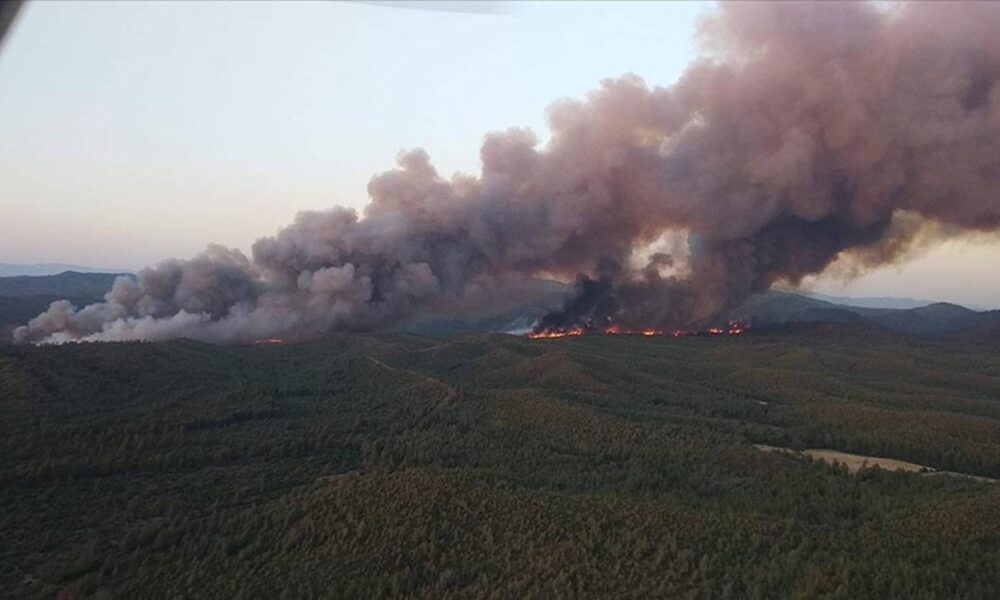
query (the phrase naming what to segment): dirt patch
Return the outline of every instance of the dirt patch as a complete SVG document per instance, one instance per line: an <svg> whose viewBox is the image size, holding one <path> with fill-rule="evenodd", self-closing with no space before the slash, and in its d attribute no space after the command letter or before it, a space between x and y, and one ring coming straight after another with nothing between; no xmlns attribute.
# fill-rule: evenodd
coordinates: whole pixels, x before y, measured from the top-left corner
<svg viewBox="0 0 1000 600"><path fill-rule="evenodd" d="M844 464L850 472L855 473L862 469L877 466L882 469L894 471L901 470L908 472L919 472L923 470L932 471L931 467L895 459L852 454L828 449L808 449L801 452L806 455L833 464Z"/></svg>
<svg viewBox="0 0 1000 600"><path fill-rule="evenodd" d="M877 467L886 470L911 472L937 476L945 475L965 478L984 483L994 483L998 481L990 478L947 471L941 471L927 466L896 459L853 454L829 449L807 449L799 451L794 449L758 444L753 445L760 450L770 452L783 452L803 456L808 456L832 464L841 464L847 467L851 473L856 473L863 469Z"/></svg>

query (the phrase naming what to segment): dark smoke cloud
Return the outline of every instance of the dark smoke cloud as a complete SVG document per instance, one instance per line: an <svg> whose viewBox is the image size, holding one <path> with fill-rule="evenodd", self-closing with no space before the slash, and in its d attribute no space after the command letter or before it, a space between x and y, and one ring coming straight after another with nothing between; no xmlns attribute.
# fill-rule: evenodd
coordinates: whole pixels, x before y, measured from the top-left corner
<svg viewBox="0 0 1000 600"><path fill-rule="evenodd" d="M222 342L309 335L332 329L380 327L462 298L468 289L502 289L512 280L540 274L578 279L579 295L543 322L550 327L615 321L625 326L700 327L776 281L796 282L846 256L860 267L899 259L928 224L948 233L997 230L1000 220L1000 3L918 3L886 8L861 3L727 3L702 24L703 55L674 86L651 88L634 75L606 81L584 101L561 101L550 107L551 142L542 149L531 131L517 129L487 135L481 150L481 176L441 179L421 149L400 155L398 168L374 177L368 189L371 200L362 217L347 209L304 213L276 235L257 241L250 256L215 246L191 261L169 261L139 274L137 281L119 280L103 302L77 310L61 301L14 334L21 341L193 338Z"/></svg>

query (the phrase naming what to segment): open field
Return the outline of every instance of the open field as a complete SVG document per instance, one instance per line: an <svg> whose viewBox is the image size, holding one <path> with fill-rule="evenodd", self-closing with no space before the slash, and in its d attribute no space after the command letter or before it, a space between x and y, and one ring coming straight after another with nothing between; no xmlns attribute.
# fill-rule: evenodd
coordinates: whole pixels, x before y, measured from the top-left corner
<svg viewBox="0 0 1000 600"><path fill-rule="evenodd" d="M0 589L13 598L51 598L62 590L111 597L383 597L595 597L770 598L945 597L996 598L1000 592L1000 487L959 478L893 471L892 464L1000 478L1000 353L991 345L912 341L868 330L818 326L727 338L657 338L594 336L538 342L496 334L442 340L403 334L335 335L297 344L220 347L185 341L156 344L94 344L0 348L0 505ZM857 471L785 452L761 452L755 444L801 450L825 448L842 463L851 454L901 462Z"/></svg>
<svg viewBox="0 0 1000 600"><path fill-rule="evenodd" d="M998 483L997 479L943 470L938 470L928 466L890 458L867 456L826 449L811 449L797 450L760 444L753 445L760 450L770 452L788 453L800 456L806 456L835 465L842 465L852 473L857 473L862 470L876 468L892 471L899 471L922 474L932 476L947 476L963 478L981 483Z"/></svg>
<svg viewBox="0 0 1000 600"><path fill-rule="evenodd" d="M880 457L865 456L825 449L807 449L802 452L815 459L835 464L844 464L850 472L855 473L864 468L872 468L876 467L894 471L899 470L909 472L917 472L930 469L926 466L899 460Z"/></svg>
<svg viewBox="0 0 1000 600"><path fill-rule="evenodd" d="M929 471L929 467L901 460L859 455L832 450L820 449L807 449L800 451L796 451L785 448L756 444L756 448L770 452L790 452L807 456L833 464L842 464L852 473L856 473L862 469L876 467L892 471L916 472Z"/></svg>

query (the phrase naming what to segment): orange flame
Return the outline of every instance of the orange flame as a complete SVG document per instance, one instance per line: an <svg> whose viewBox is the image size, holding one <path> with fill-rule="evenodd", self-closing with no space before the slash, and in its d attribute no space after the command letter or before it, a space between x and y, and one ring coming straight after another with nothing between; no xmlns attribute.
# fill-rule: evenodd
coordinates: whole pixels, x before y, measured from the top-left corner
<svg viewBox="0 0 1000 600"><path fill-rule="evenodd" d="M582 336L585 332L583 328L579 326L575 326L567 330L550 330L531 333L527 336L532 339L544 339L559 338L571 336Z"/></svg>
<svg viewBox="0 0 1000 600"><path fill-rule="evenodd" d="M623 328L618 325L611 325L603 330L603 333L609 335L630 335L653 336L666 335L663 330L649 328L645 329L629 329Z"/></svg>
<svg viewBox="0 0 1000 600"><path fill-rule="evenodd" d="M670 331L652 328L636 329L624 328L616 323L599 330L591 330L590 332L598 332L607 335L619 335L651 337L656 336L669 336L676 337L706 335L717 336L730 335L739 335L750 329L749 325L739 321L730 321L726 327L713 327L702 331L676 330ZM529 339L549 339L583 335L589 332L580 326L575 326L566 330L545 330L528 334Z"/></svg>

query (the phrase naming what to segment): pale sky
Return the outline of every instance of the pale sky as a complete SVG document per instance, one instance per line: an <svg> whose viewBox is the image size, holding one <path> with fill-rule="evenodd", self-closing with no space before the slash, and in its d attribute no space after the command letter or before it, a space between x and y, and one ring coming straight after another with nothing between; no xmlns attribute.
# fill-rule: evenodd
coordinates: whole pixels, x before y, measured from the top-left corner
<svg viewBox="0 0 1000 600"><path fill-rule="evenodd" d="M29 1L0 52L0 263L60 262L135 269L171 256L190 257L212 241L247 251L254 240L290 222L296 211L340 204L361 208L367 201L365 186L372 175L392 167L399 150L425 147L441 173L478 172L478 147L486 131L529 125L545 139L544 109L559 97L580 97L605 78L633 72L655 85L672 84L695 54L694 33L697 16L712 7L701 3L487 3L493 14L331 2L45 2ZM887 267L848 284L820 280L817 290L846 295L892 295L956 301L989 307L1000 306L1000 238L949 242L900 267Z"/></svg>

